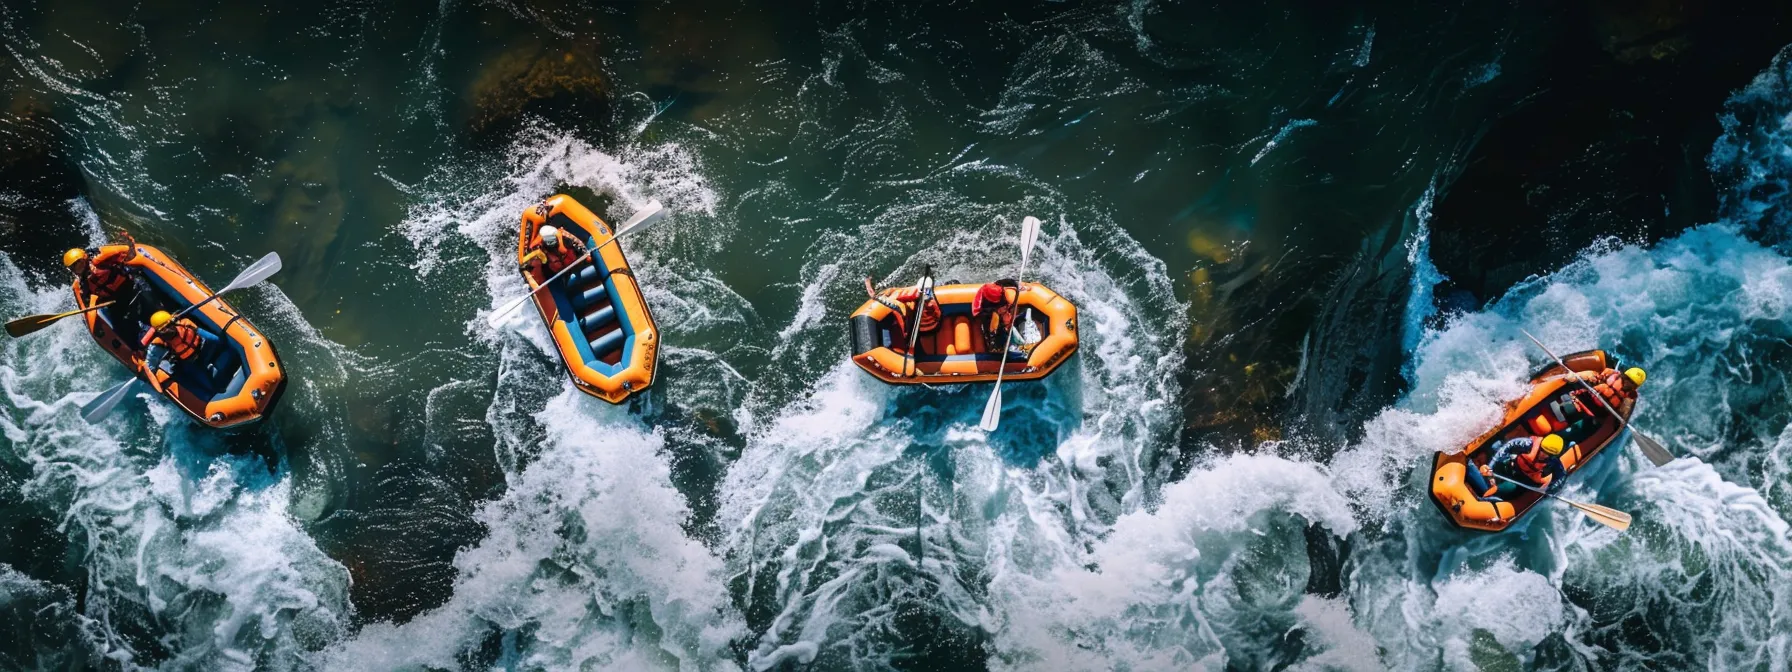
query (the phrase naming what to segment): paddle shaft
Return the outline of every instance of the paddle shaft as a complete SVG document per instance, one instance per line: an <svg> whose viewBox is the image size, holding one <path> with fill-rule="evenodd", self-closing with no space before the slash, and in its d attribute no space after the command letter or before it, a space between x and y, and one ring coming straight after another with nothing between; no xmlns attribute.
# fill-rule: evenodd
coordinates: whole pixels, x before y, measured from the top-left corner
<svg viewBox="0 0 1792 672"><path fill-rule="evenodd" d="M907 354L905 358L903 377L919 374L916 353L920 331L920 322L921 316L926 306L927 296L931 293L932 281L931 266L924 268L923 278L917 285L916 309L910 317L909 323L910 339ZM910 373L912 367L914 372Z"/></svg>
<svg viewBox="0 0 1792 672"><path fill-rule="evenodd" d="M1000 365L998 369L998 376L995 382L998 391L1003 380L1005 373L1006 364L1014 336L1014 333L1019 324L1011 322L1007 335L1007 341L1004 346L1003 354ZM1030 307L1025 314L1023 319L1030 319Z"/></svg>
<svg viewBox="0 0 1792 672"><path fill-rule="evenodd" d="M1534 487L1494 472L1494 478L1511 483L1516 486L1565 503L1607 525L1622 530L1627 529L1632 522L1629 514L1605 507L1583 503L1561 497L1545 490Z"/></svg>
<svg viewBox="0 0 1792 672"><path fill-rule="evenodd" d="M48 319L53 320L57 320L72 316L95 311L107 307L116 303L116 301L107 301L102 303L98 303L89 307L62 313L52 316Z"/></svg>

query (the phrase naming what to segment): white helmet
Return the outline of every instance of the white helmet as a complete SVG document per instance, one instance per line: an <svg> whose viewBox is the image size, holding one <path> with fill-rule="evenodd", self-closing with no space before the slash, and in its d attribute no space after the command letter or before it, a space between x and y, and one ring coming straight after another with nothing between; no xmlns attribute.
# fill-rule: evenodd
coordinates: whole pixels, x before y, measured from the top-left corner
<svg viewBox="0 0 1792 672"><path fill-rule="evenodd" d="M540 236L543 243L549 246L554 246L558 245L559 231L556 227L550 226L542 226L539 231Z"/></svg>

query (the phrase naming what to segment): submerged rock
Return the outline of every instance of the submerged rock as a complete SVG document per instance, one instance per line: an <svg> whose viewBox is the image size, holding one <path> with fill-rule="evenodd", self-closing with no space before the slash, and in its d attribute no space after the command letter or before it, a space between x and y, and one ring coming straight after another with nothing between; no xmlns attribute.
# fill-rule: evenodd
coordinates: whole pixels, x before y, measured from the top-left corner
<svg viewBox="0 0 1792 672"><path fill-rule="evenodd" d="M575 39L567 41L531 41L512 45L482 67L468 86L465 96L471 106L469 129L478 136L512 129L527 116L537 116L557 125L575 126L592 117L607 118L609 113L609 83L594 43L590 40Z"/></svg>

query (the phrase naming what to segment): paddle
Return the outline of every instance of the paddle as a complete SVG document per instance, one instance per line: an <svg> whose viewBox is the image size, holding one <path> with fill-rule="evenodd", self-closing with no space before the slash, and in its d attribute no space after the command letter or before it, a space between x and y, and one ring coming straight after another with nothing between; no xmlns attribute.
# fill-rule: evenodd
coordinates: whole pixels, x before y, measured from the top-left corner
<svg viewBox="0 0 1792 672"><path fill-rule="evenodd" d="M19 338L47 327L64 318L94 311L112 305L115 301L108 301L87 308L56 314L45 314L33 315L13 320L7 323L5 327L8 334L14 338Z"/></svg>
<svg viewBox="0 0 1792 672"><path fill-rule="evenodd" d="M214 292L206 298L187 307L172 316L172 321L177 321L188 314L216 299L224 293L252 286L261 282L281 270L282 263L278 253L270 252L246 268L228 284L223 288ZM151 330L145 333L141 342L146 345L153 339L155 332Z"/></svg>
<svg viewBox="0 0 1792 672"><path fill-rule="evenodd" d="M605 246L620 240L623 236L651 225L664 215L664 209L658 201L654 199L617 229L610 239L593 247L584 254L522 296L516 298L494 311L488 319L488 325L493 328L501 327L511 314L531 298L535 293L552 284L567 273L590 259Z"/></svg>
<svg viewBox="0 0 1792 672"><path fill-rule="evenodd" d="M1672 461L1675 456L1658 442L1632 427L1630 423L1609 404L1594 388L1568 368L1565 362L1548 349L1541 341L1527 331L1519 330L1567 372L1569 376L1578 382L1589 391L1594 399L1617 419L1623 428L1631 430L1639 448L1654 466L1662 466Z"/></svg>
<svg viewBox="0 0 1792 672"><path fill-rule="evenodd" d="M97 424L110 414L113 409L120 402L134 393L140 383L139 379L133 377L100 394L82 407L81 416L85 421L91 424Z"/></svg>
<svg viewBox="0 0 1792 672"><path fill-rule="evenodd" d="M1014 326L1011 322L1004 345L994 389L986 405L980 424L981 429L987 432L994 432L999 426L1002 401L1002 382L1014 335ZM1023 219L1020 243L1021 253L1020 267L1016 275L1017 283L1023 275L1030 258L1030 254L1039 233L1040 223L1037 218L1029 216ZM1017 304L1019 298L1017 290Z"/></svg>
<svg viewBox="0 0 1792 672"><path fill-rule="evenodd" d="M1633 521L1630 514L1603 506L1573 501L1496 473L1494 477L1539 494L1559 500L1581 511L1596 521L1621 532L1627 530Z"/></svg>
<svg viewBox="0 0 1792 672"><path fill-rule="evenodd" d="M920 320L926 306L927 298L934 285L930 266L926 266L922 277L918 282L916 288L916 308L909 320L910 339L904 363L903 378L911 375L910 368L915 362L920 331ZM918 366L912 375L919 375Z"/></svg>

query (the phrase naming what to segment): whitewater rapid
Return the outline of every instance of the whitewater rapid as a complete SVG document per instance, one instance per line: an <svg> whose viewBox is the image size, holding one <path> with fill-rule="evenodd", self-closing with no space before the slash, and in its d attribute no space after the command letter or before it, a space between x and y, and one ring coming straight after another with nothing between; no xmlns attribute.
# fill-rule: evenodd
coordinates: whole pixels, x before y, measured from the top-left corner
<svg viewBox="0 0 1792 672"><path fill-rule="evenodd" d="M1726 192L1719 220L1648 246L1606 240L1477 310L1437 315L1426 231L1433 192L1413 206L1412 297L1400 315L1409 389L1340 446L1293 438L1236 450L1181 446L1183 341L1192 326L1163 266L1095 205L1077 204L1018 168L950 156L899 181L815 206L830 225L811 242L785 305L754 305L705 264L733 248L737 197L707 179L696 131L607 151L549 127L525 129L498 165L452 165L403 191L417 200L395 231L413 246L424 282L451 283L459 259L481 271L454 290L490 298L465 324L495 382L483 416L505 487L472 513L484 534L454 556L450 596L404 623L358 621L345 565L322 552L301 525L329 515L345 433L338 395L369 357L324 340L275 287L244 294L255 320L312 367L287 402L325 426L309 443L282 447L320 462L303 483L281 459L239 455L153 398L96 427L79 421L77 406L123 374L73 328L0 344L1 433L32 476L15 491L47 512L80 550L86 583L59 587L0 565L0 612L55 615L40 639L72 641L121 667L260 669L897 669L916 657L996 669L1474 669L1514 664L1534 667L1783 669L1792 664L1791 408L1785 403L1792 352L1792 268L1782 204L1792 173L1792 66L1785 55L1729 101L1710 169ZM1631 511L1638 524L1622 535L1549 504L1499 536L1452 530L1423 494L1430 458L1487 430L1543 359L1519 333L1524 328L1563 352L1602 346L1651 372L1635 421L1681 457L1655 469L1623 443L1579 474L1563 495ZM1017 252L1005 236L1029 213L1046 221L1034 275L1082 308L1082 351L1050 380L1011 387L1000 433L976 431L984 387L886 388L844 362L844 315L861 300L860 277L899 284L931 265L939 278L971 281L1007 273ZM628 245L667 341L661 383L639 408L611 407L574 391L533 313L488 332L484 313L524 289L513 263L519 212L564 185L614 198L616 218L659 198L674 214ZM50 312L66 302L65 286L34 286L9 258L0 260L0 307L9 313ZM868 167L906 132L869 124L851 131ZM719 478L706 488L679 482L683 458L713 462ZM1016 123L1026 104L1017 93L984 116L990 126ZM1305 125L1289 124L1260 150L1296 151ZM1014 196L996 204L972 197L966 184L998 184ZM912 237L922 244L862 245Z"/></svg>

